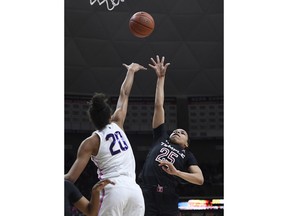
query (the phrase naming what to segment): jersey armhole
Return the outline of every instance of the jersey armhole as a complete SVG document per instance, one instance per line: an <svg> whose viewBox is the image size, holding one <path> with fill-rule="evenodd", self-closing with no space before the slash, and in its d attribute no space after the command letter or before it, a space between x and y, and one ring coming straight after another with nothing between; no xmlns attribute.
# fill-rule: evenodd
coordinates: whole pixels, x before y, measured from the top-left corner
<svg viewBox="0 0 288 216"><path fill-rule="evenodd" d="M94 154L94 151L91 156L96 157L98 155L101 145L101 143L102 139L101 141L102 137L98 134L100 133L96 131L94 132L93 132L92 136L94 136L98 137L99 142L98 147L97 154Z"/></svg>

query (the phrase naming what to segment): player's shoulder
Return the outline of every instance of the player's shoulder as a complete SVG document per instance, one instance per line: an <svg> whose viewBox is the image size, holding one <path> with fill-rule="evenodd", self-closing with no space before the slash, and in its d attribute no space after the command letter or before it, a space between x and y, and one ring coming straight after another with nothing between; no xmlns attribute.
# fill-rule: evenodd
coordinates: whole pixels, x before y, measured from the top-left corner
<svg viewBox="0 0 288 216"><path fill-rule="evenodd" d="M119 128L124 131L123 124L122 124L118 121L113 121L110 123L110 127L111 126L115 128L119 129Z"/></svg>
<svg viewBox="0 0 288 216"><path fill-rule="evenodd" d="M100 139L98 134L96 133L92 133L90 136L85 139L86 142L92 144L99 143L99 141Z"/></svg>
<svg viewBox="0 0 288 216"><path fill-rule="evenodd" d="M65 178L64 183L65 193L71 193L73 191L77 190L76 186L70 181L66 179Z"/></svg>
<svg viewBox="0 0 288 216"><path fill-rule="evenodd" d="M92 133L90 136L83 140L81 144L81 148L83 148L87 150L92 149L94 149L98 147L99 145L100 139L99 137L96 133Z"/></svg>
<svg viewBox="0 0 288 216"><path fill-rule="evenodd" d="M74 184L69 180L68 179L64 179L64 183L65 187L69 187Z"/></svg>

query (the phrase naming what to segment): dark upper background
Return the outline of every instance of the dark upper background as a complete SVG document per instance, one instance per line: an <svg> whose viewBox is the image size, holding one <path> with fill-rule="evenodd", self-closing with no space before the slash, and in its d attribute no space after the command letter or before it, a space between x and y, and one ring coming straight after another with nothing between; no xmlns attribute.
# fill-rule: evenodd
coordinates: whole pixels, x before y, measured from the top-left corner
<svg viewBox="0 0 288 216"><path fill-rule="evenodd" d="M78 147L82 140L90 134L91 130L76 130L83 123L81 114L86 115L81 104L81 97L88 98L96 91L104 92L110 96L117 96L127 70L121 64L136 62L148 67L148 71L142 71L136 74L130 98L154 97L156 78L155 72L149 68L150 58L158 55L166 57L166 62L170 62L165 82L165 96L175 98L177 102L176 116L178 122L188 125L188 119L198 114L191 109L199 109L199 119L191 129L195 128L203 121L219 121L210 109L217 108L222 114L221 123L223 129L223 101L218 101L216 105L206 101L204 103L188 106L186 99L190 97L209 96L223 96L223 0L126 0L115 7L112 11L108 11L105 3L100 6L97 2L91 7L89 0L65 0L65 172L69 169L75 158ZM205 176L205 184L200 186L189 185L179 191L181 196L202 196L223 197L223 137L220 130L220 135L207 137L195 136L192 141L193 151ZM135 37L130 33L128 23L131 16L137 11L146 11L153 16L155 23L155 30L149 37L142 39ZM132 130L126 131L133 147L137 164L137 173L141 169L147 153L151 138L151 133L136 131L132 124ZM90 188L95 182L97 177L94 164L89 163L85 171L76 183L84 194L89 195ZM127 115L126 122L137 120L137 111L130 110ZM70 104L70 112L66 107L67 97ZM66 127L66 117L71 124ZM202 111L207 110L207 119ZM169 112L173 115L173 106ZM72 103L78 100L79 105ZM134 106L131 100L129 107ZM149 123L151 116L147 117Z"/></svg>
<svg viewBox="0 0 288 216"><path fill-rule="evenodd" d="M80 94L91 94L96 91L102 91L111 95L118 95L120 86L127 70L121 64L135 62L142 64L147 67L150 62L150 57L154 57L158 54L166 57L166 61L171 63L167 76L165 92L166 96L175 95L223 95L223 0L126 0L122 2L111 11L107 10L105 3L100 6L96 1L92 7L88 0L65 0L65 93ZM141 39L135 37L130 33L128 23L131 16L138 11L146 11L154 17L155 25L154 32L147 38ZM156 75L150 68L149 71L138 73L135 79L131 96L153 96L155 87Z"/></svg>

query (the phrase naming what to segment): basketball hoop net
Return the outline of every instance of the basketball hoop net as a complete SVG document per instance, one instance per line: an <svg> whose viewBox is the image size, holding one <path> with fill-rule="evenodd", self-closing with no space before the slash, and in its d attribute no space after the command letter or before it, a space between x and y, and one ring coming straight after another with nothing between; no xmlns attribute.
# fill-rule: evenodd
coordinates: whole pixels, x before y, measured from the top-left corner
<svg viewBox="0 0 288 216"><path fill-rule="evenodd" d="M120 1L123 2L126 0L90 0L90 5L92 5L96 2L98 2L99 6L100 6L104 3L106 3L107 9L110 11L112 11L115 7L119 5Z"/></svg>

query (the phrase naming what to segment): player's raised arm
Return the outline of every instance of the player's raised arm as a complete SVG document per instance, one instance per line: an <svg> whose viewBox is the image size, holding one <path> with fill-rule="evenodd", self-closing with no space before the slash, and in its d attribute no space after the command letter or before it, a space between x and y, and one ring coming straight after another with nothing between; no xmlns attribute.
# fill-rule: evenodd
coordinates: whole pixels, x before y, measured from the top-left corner
<svg viewBox="0 0 288 216"><path fill-rule="evenodd" d="M169 63L164 64L165 58L163 55L160 62L160 58L157 54L155 61L152 57L151 60L153 64L149 64L150 67L154 69L158 78L157 81L155 94L155 98L154 113L152 123L152 128L156 128L160 125L165 122L164 100L164 88L165 78L167 67L171 64Z"/></svg>
<svg viewBox="0 0 288 216"><path fill-rule="evenodd" d="M113 115L111 120L115 122L123 129L123 125L126 117L128 104L128 101L131 90L134 80L134 74L138 71L142 69L143 70L147 70L147 68L146 68L141 65L137 63L132 63L129 65L123 64L123 66L127 68L127 71L126 76L121 86L120 92L118 100L116 107L116 109Z"/></svg>

